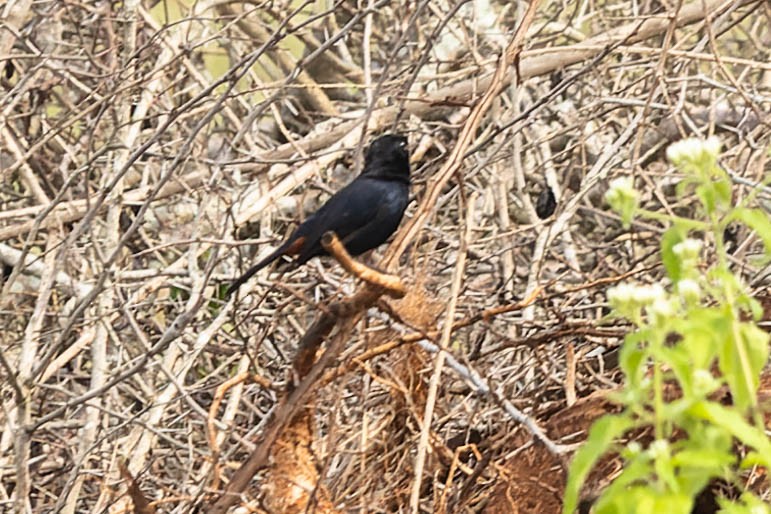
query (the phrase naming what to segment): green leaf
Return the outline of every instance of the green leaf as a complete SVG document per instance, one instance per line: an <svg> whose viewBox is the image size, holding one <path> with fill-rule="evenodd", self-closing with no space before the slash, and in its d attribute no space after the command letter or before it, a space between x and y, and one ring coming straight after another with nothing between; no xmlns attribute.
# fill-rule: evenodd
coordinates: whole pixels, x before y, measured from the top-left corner
<svg viewBox="0 0 771 514"><path fill-rule="evenodd" d="M767 254L771 255L771 220L766 212L759 209L737 208L732 213L731 218L741 221L755 232L763 241Z"/></svg>
<svg viewBox="0 0 771 514"><path fill-rule="evenodd" d="M756 452L750 451L744 456L740 463L739 467L742 469L748 469L754 467L763 466L763 457Z"/></svg>
<svg viewBox="0 0 771 514"><path fill-rule="evenodd" d="M715 198L718 204L722 206L727 206L731 204L731 186L729 181L725 178L724 173L720 173L721 176L713 183L715 194Z"/></svg>
<svg viewBox="0 0 771 514"><path fill-rule="evenodd" d="M683 241L687 237L687 232L674 225L662 234L661 245L661 255L664 266L672 282L676 284L682 277L682 264L680 259L673 251L674 246Z"/></svg>
<svg viewBox="0 0 771 514"><path fill-rule="evenodd" d="M718 498L718 502L721 508L719 512L722 514L771 514L771 507L765 502L750 492L744 492L737 503L724 498Z"/></svg>
<svg viewBox="0 0 771 514"><path fill-rule="evenodd" d="M689 514L693 507L693 500L686 495L675 493L660 493L650 487L640 486L635 486L628 489L622 494L617 494L612 497L604 498L598 502L593 512L600 514Z"/></svg>
<svg viewBox="0 0 771 514"><path fill-rule="evenodd" d="M653 353L658 361L669 366L677 379L683 390L684 397L690 397L693 393L692 382L694 363L684 345L679 344L672 347L662 347Z"/></svg>
<svg viewBox="0 0 771 514"><path fill-rule="evenodd" d="M711 184L703 183L696 187L696 195L700 200L706 213L710 214L715 212L716 202L716 192L714 187Z"/></svg>
<svg viewBox="0 0 771 514"><path fill-rule="evenodd" d="M673 457L672 461L674 465L679 467L700 468L710 473L715 474L720 471L723 467L731 464L735 462L736 458L733 454L723 451L715 450L711 448L693 448L691 449L685 449L676 453Z"/></svg>
<svg viewBox="0 0 771 514"><path fill-rule="evenodd" d="M696 403L691 409L692 414L708 421L732 434L737 439L757 452L757 459L763 466L771 467L771 442L764 431L749 424L736 410L726 407L714 402L705 401Z"/></svg>
<svg viewBox="0 0 771 514"><path fill-rule="evenodd" d="M645 360L647 352L640 347L640 343L646 342L643 333L638 332L626 335L624 343L619 352L619 365L626 377L631 387L637 389L641 380L644 376L646 370L645 365Z"/></svg>
<svg viewBox="0 0 771 514"><path fill-rule="evenodd" d="M675 514L679 513L690 514L693 508L693 499L687 495L680 493L661 494L654 502L653 509L649 511L652 514L668 513Z"/></svg>
<svg viewBox="0 0 771 514"><path fill-rule="evenodd" d="M658 455L654 461L654 465L655 475L664 486L665 490L681 493L676 476L675 468L670 455Z"/></svg>
<svg viewBox="0 0 771 514"><path fill-rule="evenodd" d="M576 509L582 485L584 481L595 464L606 452L617 438L633 426L631 418L625 414L604 416L594 423L589 432L588 438L575 454L570 466L570 470L564 496L563 514L572 514Z"/></svg>
<svg viewBox="0 0 771 514"><path fill-rule="evenodd" d="M635 459L626 462L623 470L604 491L596 503L594 511L598 513L627 512L635 512L628 510L628 506L639 502L630 502L630 497L637 497L640 503L644 502L646 498L655 496L655 492L650 488L634 487L633 484L648 479L653 472L651 459L648 453L639 453Z"/></svg>
<svg viewBox="0 0 771 514"><path fill-rule="evenodd" d="M711 474L706 470L702 468L683 468L678 471L677 477L680 489L679 492L695 499L699 494L709 483L714 476L723 477L724 473L716 474Z"/></svg>
<svg viewBox="0 0 771 514"><path fill-rule="evenodd" d="M675 187L675 191L678 198L682 198L687 195L691 191L691 187L701 182L690 173L688 173Z"/></svg>
<svg viewBox="0 0 771 514"><path fill-rule="evenodd" d="M676 328L682 335L682 340L680 344L687 352L690 358L692 367L699 369L708 369L717 355L719 343L718 338L728 330L729 324L721 310L710 308L694 308L689 311L687 320L676 323Z"/></svg>
<svg viewBox="0 0 771 514"><path fill-rule="evenodd" d="M768 335L756 326L751 324L734 321L731 330L725 333L726 337L720 349L719 365L732 393L734 404L743 412L756 404L756 395L759 382L759 375L768 358Z"/></svg>
<svg viewBox="0 0 771 514"><path fill-rule="evenodd" d="M751 323L740 323L740 333L742 338L750 351L750 358L751 362L754 366L753 370L755 374L759 376L761 371L767 363L769 352L769 340L771 336L756 325Z"/></svg>

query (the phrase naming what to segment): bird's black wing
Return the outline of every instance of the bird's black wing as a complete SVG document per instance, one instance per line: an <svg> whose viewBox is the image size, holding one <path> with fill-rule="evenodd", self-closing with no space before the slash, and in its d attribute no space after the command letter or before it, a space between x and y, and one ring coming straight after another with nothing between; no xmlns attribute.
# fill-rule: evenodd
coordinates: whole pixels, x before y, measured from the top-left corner
<svg viewBox="0 0 771 514"><path fill-rule="evenodd" d="M333 231L345 244L353 233L361 234L365 231L365 227L373 228L373 221L382 219L383 204L387 202L393 194L391 189L395 184L385 181L360 176L333 196L310 218L298 229L297 234L302 237L306 237L306 244L298 256L297 263L302 264L314 256L326 254L320 242L321 238L326 231ZM359 251L348 249L355 255L367 250ZM377 246L381 241L370 247Z"/></svg>
<svg viewBox="0 0 771 514"><path fill-rule="evenodd" d="M374 216L368 220L365 224L341 238L344 245L351 255L359 255L384 243L398 228L408 203L409 195L408 186L391 184L381 198Z"/></svg>

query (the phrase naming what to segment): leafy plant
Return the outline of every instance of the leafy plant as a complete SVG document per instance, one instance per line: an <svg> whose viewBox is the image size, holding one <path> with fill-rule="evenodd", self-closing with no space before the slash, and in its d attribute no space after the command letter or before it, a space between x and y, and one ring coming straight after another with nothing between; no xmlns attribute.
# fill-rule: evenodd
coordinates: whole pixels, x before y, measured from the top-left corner
<svg viewBox="0 0 771 514"><path fill-rule="evenodd" d="M756 232L765 245L765 260L771 253L771 222L766 212L744 206L732 207L730 176L719 166L720 141L714 137L705 140L689 139L670 145L666 155L686 176L677 189L678 195L695 194L699 205L694 219L667 215L641 209L631 178L616 179L606 194L607 201L627 226L638 216L665 222L669 227L661 239L661 257L668 280L659 284L623 284L608 290L608 300L616 315L628 318L636 329L625 338L620 355L620 365L625 377L625 387L613 398L625 407L620 414L604 416L594 424L584 445L578 450L571 465L563 506L564 514L575 512L581 487L595 463L605 454L616 453L624 460L624 468L596 502L593 512L600 514L623 513L691 513L696 496L715 478L735 483L741 470L757 465L771 468L771 441L766 434L757 396L760 373L768 359L769 336L755 324L762 311L738 276L730 268L723 236L729 223L741 222ZM748 491L736 501L720 499L722 512L756 514L771 512L767 505ZM626 432L652 428L653 441L645 447L634 441L622 445L618 440ZM729 407L715 401L712 394L725 385L730 393L733 404ZM665 399L665 384L676 384L680 392L676 398ZM741 461L734 450L736 441L747 447L747 454Z"/></svg>

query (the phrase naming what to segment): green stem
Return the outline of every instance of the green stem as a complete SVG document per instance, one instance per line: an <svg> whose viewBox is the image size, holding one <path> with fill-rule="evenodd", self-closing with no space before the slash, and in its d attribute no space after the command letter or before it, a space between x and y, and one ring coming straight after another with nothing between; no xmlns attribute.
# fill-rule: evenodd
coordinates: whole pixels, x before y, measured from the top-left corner
<svg viewBox="0 0 771 514"><path fill-rule="evenodd" d="M674 222L679 225L690 230L697 230L702 231L710 229L710 224L705 222L700 221L669 214L646 210L647 209L638 209L637 212L640 216L645 218L663 222L668 225Z"/></svg>
<svg viewBox="0 0 771 514"><path fill-rule="evenodd" d="M661 369L661 364L658 358L661 342L659 334L655 334L651 341L652 349L651 355L653 359L654 373L653 377L654 397L654 426L656 440L664 439L664 431L662 415L664 403L663 396L663 373Z"/></svg>

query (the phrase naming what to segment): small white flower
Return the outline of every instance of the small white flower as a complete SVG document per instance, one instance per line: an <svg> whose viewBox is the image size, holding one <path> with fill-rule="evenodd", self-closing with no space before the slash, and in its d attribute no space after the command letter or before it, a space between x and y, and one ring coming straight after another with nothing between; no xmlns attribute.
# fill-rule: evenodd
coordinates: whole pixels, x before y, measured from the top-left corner
<svg viewBox="0 0 771 514"><path fill-rule="evenodd" d="M636 193L634 186L632 177L625 176L623 177L619 177L614 179L610 182L609 187L607 194L612 195L618 194L623 195L635 195Z"/></svg>
<svg viewBox="0 0 771 514"><path fill-rule="evenodd" d="M718 137L713 135L706 139L703 144L703 151L705 152L715 159L719 157L722 145L721 141Z"/></svg>
<svg viewBox="0 0 771 514"><path fill-rule="evenodd" d="M698 240L690 238L688 238L673 246L672 250L677 256L685 260L698 259L702 246L702 242Z"/></svg>
<svg viewBox="0 0 771 514"><path fill-rule="evenodd" d="M645 306L650 305L659 300L664 299L666 294L663 288L660 284L653 284L651 285L643 285L635 286L632 295L633 299L639 304Z"/></svg>
<svg viewBox="0 0 771 514"><path fill-rule="evenodd" d="M714 378L710 372L704 369L698 369L693 372L693 385L695 390L704 394L708 394L715 390L719 385L718 381Z"/></svg>
<svg viewBox="0 0 771 514"><path fill-rule="evenodd" d="M666 153L667 157L671 162L676 163L693 156L697 153L700 153L699 148L700 148L699 139L695 138L688 138L676 142L672 144L667 148Z"/></svg>
<svg viewBox="0 0 771 514"><path fill-rule="evenodd" d="M607 294L608 302L613 309L620 315L630 319L636 319L639 315L639 307L634 299L634 295L636 290L636 286L628 283L622 283L607 290Z"/></svg>
<svg viewBox="0 0 771 514"><path fill-rule="evenodd" d="M676 312L676 308L670 298L658 298L653 302L649 308L649 312L654 318L661 319L669 318L674 316Z"/></svg>
<svg viewBox="0 0 771 514"><path fill-rule="evenodd" d="M632 454L638 454L642 451L642 447L640 443L637 441L630 441L627 445L627 450Z"/></svg>
<svg viewBox="0 0 771 514"><path fill-rule="evenodd" d="M648 450L653 458L660 457L666 457L669 453L669 443L667 440L659 439L651 443Z"/></svg>
<svg viewBox="0 0 771 514"><path fill-rule="evenodd" d="M666 153L668 159L674 164L679 165L687 162L696 163L707 161L712 162L716 160L720 154L721 146L720 139L716 136L712 136L706 139L693 137L684 139L673 144L668 147Z"/></svg>
<svg viewBox="0 0 771 514"><path fill-rule="evenodd" d="M605 195L605 200L614 211L620 215L622 223L626 228L630 225L636 213L639 201L639 194L634 188L633 178L629 177L620 177L611 181Z"/></svg>
<svg viewBox="0 0 771 514"><path fill-rule="evenodd" d="M695 302L701 298L701 288L697 281L690 279L682 279L677 283L676 288L678 294L686 303Z"/></svg>
<svg viewBox="0 0 771 514"><path fill-rule="evenodd" d="M626 317L634 320L639 316L641 308L659 304L651 314L655 316L659 315L665 317L669 316L675 312L675 307L668 298L666 293L661 284L645 285L622 283L607 290L607 296L609 304L620 314Z"/></svg>
<svg viewBox="0 0 771 514"><path fill-rule="evenodd" d="M633 286L627 283L623 283L608 289L607 294L608 301L613 305L623 304L629 302L632 298L633 290Z"/></svg>
<svg viewBox="0 0 771 514"><path fill-rule="evenodd" d="M608 189L605 194L606 201L613 207L618 210L618 205L627 201L637 202L638 194L634 187L634 185L632 177L627 176L615 178L611 181Z"/></svg>

